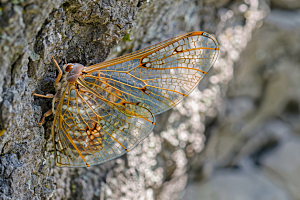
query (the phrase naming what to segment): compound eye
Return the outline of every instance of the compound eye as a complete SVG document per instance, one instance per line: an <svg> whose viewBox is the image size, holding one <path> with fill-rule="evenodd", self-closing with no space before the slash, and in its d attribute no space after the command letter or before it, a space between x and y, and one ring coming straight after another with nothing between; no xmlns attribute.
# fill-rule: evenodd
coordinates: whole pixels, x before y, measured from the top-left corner
<svg viewBox="0 0 300 200"><path fill-rule="evenodd" d="M73 68L73 64L67 64L65 71L68 72L72 70Z"/></svg>

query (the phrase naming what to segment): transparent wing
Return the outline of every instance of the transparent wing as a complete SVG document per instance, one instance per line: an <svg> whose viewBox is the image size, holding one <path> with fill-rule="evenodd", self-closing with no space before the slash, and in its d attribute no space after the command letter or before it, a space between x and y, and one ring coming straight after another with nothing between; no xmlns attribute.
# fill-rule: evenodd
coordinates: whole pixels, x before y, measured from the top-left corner
<svg viewBox="0 0 300 200"><path fill-rule="evenodd" d="M53 136L55 148L56 165L60 167L83 167L102 163L118 157L124 154L133 148L150 133L154 126L155 122L154 116L145 108L139 105L115 104L95 95L93 91L87 90L80 85L69 84L62 95L55 114L55 119L53 125ZM137 116L133 113L145 113L144 115L151 116L146 118Z"/></svg>
<svg viewBox="0 0 300 200"><path fill-rule="evenodd" d="M56 165L64 167L80 167L99 164L118 157L129 151L149 134L155 125L154 115L165 111L176 105L194 89L216 60L218 53L218 43L212 36L203 32L192 32L174 38L130 54L105 62L84 68L83 73L76 83L69 84L62 93L57 108L53 125L53 135L55 147Z"/></svg>
<svg viewBox="0 0 300 200"><path fill-rule="evenodd" d="M218 44L214 37L204 32L191 32L165 41L160 43L124 56L111 60L84 68L84 81L87 85L87 87L91 88L100 95L105 93L105 98L109 100L120 104L128 102L140 105L150 110L155 115L163 112L175 106L180 102L193 90L208 71L216 60L219 52ZM148 113L136 113L142 116L152 116Z"/></svg>

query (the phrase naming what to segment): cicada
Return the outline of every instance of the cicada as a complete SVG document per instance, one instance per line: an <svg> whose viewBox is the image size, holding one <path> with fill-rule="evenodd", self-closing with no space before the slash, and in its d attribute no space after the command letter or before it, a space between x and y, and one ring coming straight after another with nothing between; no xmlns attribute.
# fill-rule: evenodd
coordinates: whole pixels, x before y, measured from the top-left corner
<svg viewBox="0 0 300 200"><path fill-rule="evenodd" d="M83 167L102 163L116 158L128 152L149 135L155 125L155 115L166 111L180 103L196 86L213 65L217 58L219 50L218 43L214 37L207 33L198 31L184 34L129 54L91 66L84 66L78 63L66 63L61 70L57 62L53 60L59 71L55 84L57 92L55 95L45 95L33 94L42 97L53 98L53 108L44 114L41 123L49 114L54 113L54 121L52 127L52 133L56 165L60 167Z"/></svg>

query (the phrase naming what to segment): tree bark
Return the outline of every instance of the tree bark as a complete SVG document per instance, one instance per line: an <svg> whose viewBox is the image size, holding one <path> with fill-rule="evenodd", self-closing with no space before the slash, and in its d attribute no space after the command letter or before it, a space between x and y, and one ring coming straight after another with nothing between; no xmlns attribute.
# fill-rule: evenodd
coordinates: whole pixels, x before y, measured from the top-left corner
<svg viewBox="0 0 300 200"><path fill-rule="evenodd" d="M300 53L299 47L291 41L299 41L298 31L290 32L288 37L285 32L288 19L297 21L296 16L284 20L282 10L288 9L298 8L297 1L292 1L292 8L281 1L271 1L272 5L276 5L280 12L272 10L270 17L263 21L271 9L265 1L251 0L247 1L215 0L151 0L99 0L56 0L52 1L22 0L0 0L0 151L0 199L196 199L208 199L213 198L205 193L205 181L220 197L226 193L222 191L223 184L218 185L218 173L231 176L221 177L228 186L235 186L229 179L238 175L224 170L240 167L244 170L243 160L250 159L253 164L259 160L265 168L274 168L280 174L287 175L286 171L280 171L272 162L277 155L274 150L270 156L264 157L254 150L264 151L271 145L295 137L298 127L296 121L299 117L299 95L297 78L300 73L292 67L298 62L294 58ZM32 91L41 94L54 94L54 84L58 71L51 59L52 55L62 67L65 55L68 62L76 62L87 66L104 61L113 47L110 58L134 51L186 32L199 30L208 32L214 35L220 43L220 56L217 62L195 91L173 110L157 116L157 124L152 134L126 155L106 163L88 168L58 168L54 166L54 160L51 130L53 116L48 117L43 125L36 125L44 113L52 107L51 100L34 97ZM283 192L277 195L297 197L297 190L292 190L295 185L299 188L298 182L289 173L288 188L279 186ZM290 130L289 137L278 137L284 130L269 135L262 131L263 127L273 126L271 122ZM280 63L283 55L287 64L282 64L277 68L273 68L272 62L276 57ZM279 70L287 66L294 78L289 81L287 75ZM268 77L269 68L276 72L273 79ZM298 143L295 139L292 152L296 152ZM125 35L130 36L131 41L121 41ZM267 181L272 180L266 173L262 177ZM299 30L299 27L290 25L291 30ZM259 166L248 164L251 168L257 170ZM253 180L241 174L245 181ZM275 187L269 187L271 191L280 191ZM259 175L263 171L256 171L252 174ZM284 51L278 50L287 43ZM254 188L253 195L260 189ZM274 119L283 116L279 122ZM280 19L272 22L273 17ZM294 86L292 91L285 90ZM289 10L288 13L298 12ZM265 140L261 142L262 135Z"/></svg>

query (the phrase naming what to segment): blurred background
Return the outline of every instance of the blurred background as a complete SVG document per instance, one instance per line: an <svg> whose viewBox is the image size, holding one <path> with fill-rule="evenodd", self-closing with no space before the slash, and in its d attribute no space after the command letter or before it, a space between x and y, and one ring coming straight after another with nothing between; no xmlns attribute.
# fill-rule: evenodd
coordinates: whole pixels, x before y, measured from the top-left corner
<svg viewBox="0 0 300 200"><path fill-rule="evenodd" d="M300 140L299 136L300 130L300 1L294 0L133 0L120 1L114 0L90 1L71 0L63 1L14 1L0 0L0 39L1 87L0 153L0 199L126 199L237 200L300 200L300 194ZM213 67L195 90L180 104L172 110L157 116L155 129L144 141L128 154L104 164L87 168L71 169L54 167L51 128L53 117L49 117L44 126L37 126L36 122L44 112L51 108L51 100L33 98L31 91L43 94L54 93L53 83L57 74L55 67L51 62L51 55L55 56L62 66L65 53L69 62L77 62L88 65L92 64L137 50L187 32L200 30L207 32L215 36L220 45L220 55Z"/></svg>

